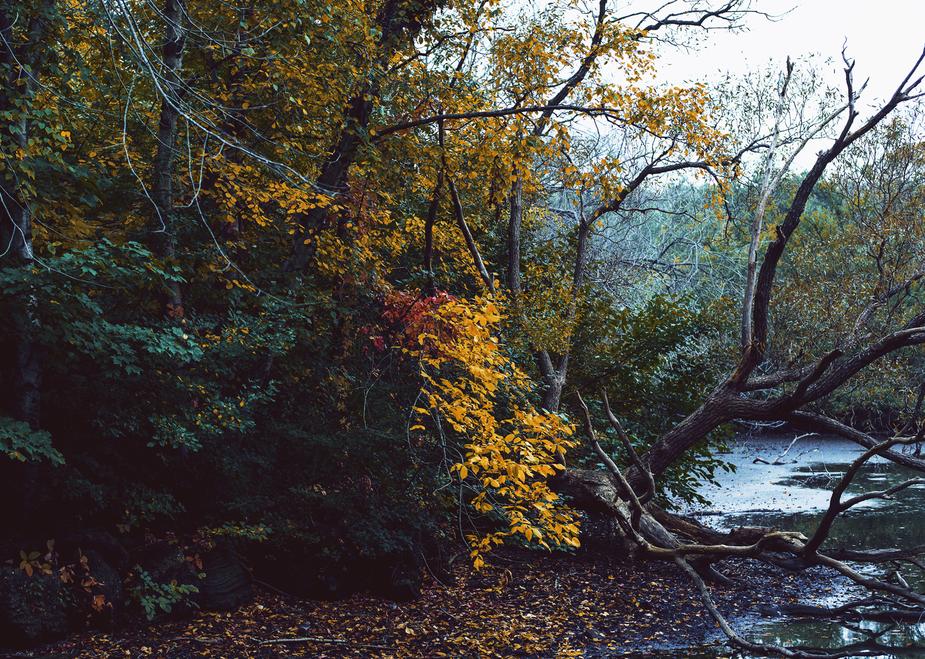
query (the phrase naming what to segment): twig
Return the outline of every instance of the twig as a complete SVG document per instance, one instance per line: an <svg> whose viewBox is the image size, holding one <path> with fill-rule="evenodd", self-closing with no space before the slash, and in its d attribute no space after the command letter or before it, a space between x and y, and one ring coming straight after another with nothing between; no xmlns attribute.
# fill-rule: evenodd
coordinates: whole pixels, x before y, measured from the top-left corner
<svg viewBox="0 0 925 659"><path fill-rule="evenodd" d="M299 599L299 596L293 593L282 590L264 581L258 579L252 578L252 583L284 597Z"/></svg>
<svg viewBox="0 0 925 659"><path fill-rule="evenodd" d="M384 645L357 643L348 640L318 637L295 637L289 638L268 639L260 642L260 645L283 644L308 643L323 643L343 645L350 645L358 648L388 650L392 648Z"/></svg>
<svg viewBox="0 0 925 659"><path fill-rule="evenodd" d="M752 463L760 463L775 466L779 466L785 464L782 460L793 447L798 440L811 436L817 435L819 433L809 432L794 437L786 449L771 462L759 457L754 459Z"/></svg>

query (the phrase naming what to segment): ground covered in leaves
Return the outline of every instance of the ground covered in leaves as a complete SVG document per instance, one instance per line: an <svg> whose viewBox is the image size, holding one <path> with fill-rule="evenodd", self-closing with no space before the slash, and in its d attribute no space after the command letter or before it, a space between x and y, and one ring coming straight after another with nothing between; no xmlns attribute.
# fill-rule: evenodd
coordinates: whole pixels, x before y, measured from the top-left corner
<svg viewBox="0 0 925 659"><path fill-rule="evenodd" d="M509 557L478 573L460 565L450 584L431 578L420 599L402 604L360 594L341 601L305 601L260 587L255 602L231 613L205 613L183 620L146 625L130 625L110 633L86 633L40 649L1 656L22 657L293 657L503 657L724 656L720 634L703 608L693 587L673 565L650 563L627 565L569 557ZM758 565L728 563L723 572L739 581L735 587L714 589L720 608L735 622L745 623L767 606L793 601L808 588L805 578L765 571Z"/></svg>

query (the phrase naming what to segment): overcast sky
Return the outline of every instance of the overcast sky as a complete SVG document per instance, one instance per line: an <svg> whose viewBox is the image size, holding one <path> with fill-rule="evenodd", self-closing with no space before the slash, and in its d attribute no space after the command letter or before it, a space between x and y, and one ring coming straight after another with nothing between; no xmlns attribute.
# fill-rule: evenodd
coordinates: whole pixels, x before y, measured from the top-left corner
<svg viewBox="0 0 925 659"><path fill-rule="evenodd" d="M660 78L667 82L678 83L688 80L711 80L720 76L721 72L744 73L750 70L763 69L770 59L782 64L787 56L818 55L821 64L828 56L836 60L830 67L833 82L840 78L840 52L847 39L847 53L856 60L855 77L858 85L869 77L870 81L865 96L869 99L890 94L925 46L925 0L753 0L753 8L781 17L773 22L753 15L747 21L748 30L740 33L714 32L693 52L674 51L664 53L660 63Z"/></svg>

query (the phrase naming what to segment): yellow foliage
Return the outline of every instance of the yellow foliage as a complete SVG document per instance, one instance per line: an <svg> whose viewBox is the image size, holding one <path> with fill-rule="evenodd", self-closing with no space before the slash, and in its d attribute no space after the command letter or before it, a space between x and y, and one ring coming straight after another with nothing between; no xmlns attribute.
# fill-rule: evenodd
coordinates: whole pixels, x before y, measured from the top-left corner
<svg viewBox="0 0 925 659"><path fill-rule="evenodd" d="M505 354L497 334L502 315L496 300L478 296L473 301L451 298L434 312L434 322L418 338L418 348L411 351L419 360L423 382L423 404L416 409L416 413L440 419L466 442L464 458L449 469L459 480L477 491L470 503L478 512L497 512L507 521L507 528L481 537L469 536L471 557L476 568L484 566L486 552L515 536L547 548L579 545L577 517L548 486L548 479L562 469L561 458L575 444L573 427L562 415L536 410L528 398L533 387L526 374Z"/></svg>

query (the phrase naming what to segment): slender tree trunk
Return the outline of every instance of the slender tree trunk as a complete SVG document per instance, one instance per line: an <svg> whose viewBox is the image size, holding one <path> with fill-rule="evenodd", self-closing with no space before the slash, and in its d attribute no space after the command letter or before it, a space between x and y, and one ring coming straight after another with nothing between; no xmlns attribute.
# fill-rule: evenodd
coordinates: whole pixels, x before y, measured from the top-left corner
<svg viewBox="0 0 925 659"><path fill-rule="evenodd" d="M186 33L186 11L183 0L165 0L163 15L165 22L165 42L162 50L164 83L157 137L157 146L152 171L152 200L154 204L154 212L152 220L152 248L156 255L165 261L174 262L177 256L177 224L175 215L173 182L178 130L181 72ZM178 282L170 281L165 283L164 309L168 316L178 318L183 316L182 296Z"/></svg>
<svg viewBox="0 0 925 659"><path fill-rule="evenodd" d="M13 412L15 417L26 422L35 430L40 424L40 403L41 369L40 352L36 337L39 329L38 302L37 292L32 288L19 300L13 312L13 326L16 333L15 363L16 375L16 393L14 400ZM4 240L4 250L9 249L7 257L13 267L30 269L34 262L34 251L32 231L32 202L19 195L3 189L0 195L4 208L9 210L4 222L9 238ZM20 130L17 141L20 148L25 150L28 137L28 126L26 120L19 122Z"/></svg>
<svg viewBox="0 0 925 659"><path fill-rule="evenodd" d="M31 289L14 302L11 318L16 338L15 355L15 390L12 407L14 417L29 424L33 428L38 428L40 423L40 396L41 374L40 351L35 339L39 326L37 292ZM33 203L20 193L14 184L4 180L0 184L0 203L2 207L0 218L3 227L0 253L4 253L3 261L5 266L29 270L34 262L34 253L32 229ZM27 145L29 127L25 119L17 122L19 132L15 141L19 148L25 150Z"/></svg>
<svg viewBox="0 0 925 659"><path fill-rule="evenodd" d="M521 236L524 207L523 202L523 180L515 169L515 178L510 190L507 243L507 269L505 281L515 312L523 319L522 301L520 297L522 292L521 271ZM565 381L559 378L557 370L548 351L540 349L534 352L538 368L546 387L543 394L542 407L550 412L558 410Z"/></svg>
<svg viewBox="0 0 925 659"><path fill-rule="evenodd" d="M12 401L12 411L15 418L27 422L32 428L38 428L40 420L40 390L41 372L38 347L35 342L35 335L38 328L37 301L36 293L31 290L14 301L11 313L12 326L15 333L15 391ZM31 202L18 193L16 184L5 180L0 183L0 217L2 242L3 266L28 270L33 264L32 209ZM27 121L16 122L21 132L15 141L19 148L24 148L28 135Z"/></svg>
<svg viewBox="0 0 925 659"><path fill-rule="evenodd" d="M436 294L436 288L433 257L433 231L439 209L441 191L443 186L444 172L442 166L438 174L429 206L427 216L425 222L425 240L423 256L423 266L427 282L425 286L425 292L431 296Z"/></svg>
<svg viewBox="0 0 925 659"><path fill-rule="evenodd" d="M54 0L43 0L35 6L32 16L17 15L13 18L6 3L0 4L0 60L9 76L0 92L0 110L18 112L21 116L11 125L5 138L21 153L28 153L30 128L27 114L34 100L47 46L47 34L52 13L55 7ZM41 419L41 368L40 351L36 338L39 326L37 291L31 289L13 303L11 318L16 337L15 354L15 382L11 408L14 417L38 429ZM21 268L28 272L34 264L33 225L34 201L21 184L16 166L6 168L0 178L0 262L5 267ZM14 20L27 25L22 44L17 47Z"/></svg>
<svg viewBox="0 0 925 659"><path fill-rule="evenodd" d="M239 26L236 33L233 51L237 57L228 61L226 75L223 79L224 87L228 100L223 128L230 135L240 144L245 144L249 138L252 130L248 122L246 105L247 91L242 87L246 81L260 74L261 65L251 66L251 62L240 57L247 42L247 27L253 19L253 6L239 8ZM218 220L219 234L226 240L239 240L244 227L242 219L245 212L240 203L236 201L233 206L233 222L226 218ZM227 161L236 165L244 165L245 157L240 149L229 149L225 155ZM223 58L213 63L213 75L225 60Z"/></svg>
<svg viewBox="0 0 925 659"><path fill-rule="evenodd" d="M521 235L523 219L523 181L515 167L514 181L511 187L507 247L507 270L506 285L516 307L520 304L521 282L520 262L521 258ZM591 38L588 51L577 68L557 92L548 99L546 105L552 107L562 103L586 78L599 54L599 49L604 36L608 11L608 0L599 0L594 29ZM554 367L549 353L545 350L535 351L538 367L547 387L543 397L543 409L554 412L558 410L566 381L569 357L568 348L560 358L558 367ZM541 138L548 128L552 110L542 112L532 132L533 137ZM584 244L580 244L575 276L583 276ZM587 235L582 236L580 227L579 241L586 239ZM576 302L574 293L572 303Z"/></svg>
<svg viewBox="0 0 925 659"><path fill-rule="evenodd" d="M54 0L42 0L34 5L32 15L11 12L8 2L0 2L0 62L8 73L0 93L0 110L18 112L20 117L10 124L2 138L2 148L12 147L15 152L28 154L31 125L27 116L33 105L39 79L47 54L49 23L55 8ZM10 301L10 324L15 337L13 366L14 370L13 389L7 393L10 415L34 429L40 428L42 370L41 351L37 336L40 329L38 290L31 285ZM34 194L25 188L15 160L8 155L7 165L0 173L0 267L20 269L28 278L35 263L33 238ZM36 494L40 480L37 464L26 464L14 475L15 499L9 503L20 523L29 523L34 517ZM14 23L27 25L21 44L17 44Z"/></svg>
<svg viewBox="0 0 925 659"><path fill-rule="evenodd" d="M521 249L521 231L523 215L523 181L515 170L515 179L510 192L510 210L508 226L507 257L507 272L506 281L507 287L516 304L521 291L521 273L520 269Z"/></svg>
<svg viewBox="0 0 925 659"><path fill-rule="evenodd" d="M447 180L457 224L465 240L469 252L473 262L485 287L492 293L494 293L494 281L484 264L477 245L465 220L461 201L456 187L452 177L447 176Z"/></svg>
<svg viewBox="0 0 925 659"><path fill-rule="evenodd" d="M372 97L378 94L378 85L367 84L358 95L351 98L346 115L346 123L336 145L327 157L315 182L315 187L318 192L331 196L335 196L343 192L347 182L347 174L357 156L361 142L359 131L366 131L372 106ZM301 271L307 266L313 254L315 243L314 239L317 232L325 228L328 213L325 207L317 206L299 218L300 229L295 233L292 254L285 268L290 271Z"/></svg>
<svg viewBox="0 0 925 659"><path fill-rule="evenodd" d="M590 233L592 225L584 220L583 210L579 221L573 277L567 311L566 324L569 328L574 328L577 317L580 292L585 283L587 269ZM565 385L567 381L571 347L571 340L569 340L551 376L547 376L548 385L543 397L543 408L551 412L558 411Z"/></svg>
<svg viewBox="0 0 925 659"><path fill-rule="evenodd" d="M780 175L775 177L773 171L774 161L780 138L780 125L784 113L788 87L794 66L788 57L785 73L779 93L779 102L775 114L771 145L765 158L759 202L754 214L750 231L750 239L744 296L741 319L741 347L744 351L752 342L753 336L752 318L757 272L758 252L764 218L769 200L777 184L780 180Z"/></svg>

